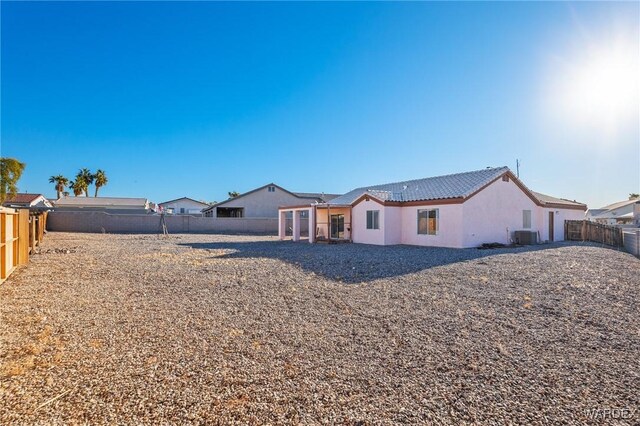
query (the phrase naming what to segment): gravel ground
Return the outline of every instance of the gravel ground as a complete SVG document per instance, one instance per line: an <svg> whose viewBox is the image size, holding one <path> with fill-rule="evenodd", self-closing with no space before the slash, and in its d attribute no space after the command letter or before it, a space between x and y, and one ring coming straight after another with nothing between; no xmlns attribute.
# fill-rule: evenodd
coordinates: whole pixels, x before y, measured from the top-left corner
<svg viewBox="0 0 640 426"><path fill-rule="evenodd" d="M640 423L640 398L640 262L629 254L593 245L560 243L535 249L458 250L409 247L379 247L351 244L331 245L279 242L273 237L205 235L106 235L50 233L31 263L0 286L0 424L205 424L321 423L330 424L586 424L589 409L630 409L632 418L615 420L619 425Z"/></svg>

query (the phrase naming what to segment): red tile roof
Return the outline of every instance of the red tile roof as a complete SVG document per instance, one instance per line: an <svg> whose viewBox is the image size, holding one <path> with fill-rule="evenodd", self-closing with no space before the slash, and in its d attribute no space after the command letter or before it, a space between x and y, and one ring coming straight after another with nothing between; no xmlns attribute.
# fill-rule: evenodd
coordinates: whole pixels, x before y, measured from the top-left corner
<svg viewBox="0 0 640 426"><path fill-rule="evenodd" d="M14 197L6 198L3 204L29 204L35 200L43 194L41 194L18 193Z"/></svg>

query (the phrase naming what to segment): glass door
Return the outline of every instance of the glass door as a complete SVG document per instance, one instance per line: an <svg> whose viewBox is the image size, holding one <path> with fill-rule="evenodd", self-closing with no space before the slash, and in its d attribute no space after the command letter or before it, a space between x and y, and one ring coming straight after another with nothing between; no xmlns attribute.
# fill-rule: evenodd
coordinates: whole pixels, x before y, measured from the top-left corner
<svg viewBox="0 0 640 426"><path fill-rule="evenodd" d="M331 214L331 237L336 239L340 238L344 238L344 214Z"/></svg>

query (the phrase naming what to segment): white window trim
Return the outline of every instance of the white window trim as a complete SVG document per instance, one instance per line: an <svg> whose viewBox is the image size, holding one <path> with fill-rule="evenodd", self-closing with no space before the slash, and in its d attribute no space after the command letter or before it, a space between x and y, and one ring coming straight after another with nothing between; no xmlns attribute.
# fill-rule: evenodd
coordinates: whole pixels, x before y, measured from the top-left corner
<svg viewBox="0 0 640 426"><path fill-rule="evenodd" d="M380 210L367 210L366 213L366 221L365 225L367 230L380 230L380 225L379 220L380 214ZM376 213L372 215L372 226L373 227L369 228L368 218L369 212Z"/></svg>
<svg viewBox="0 0 640 426"><path fill-rule="evenodd" d="M439 235L439 221L440 223L439 214L439 208L434 208L430 209L418 209L416 213L416 222L417 230L416 228L417 235L431 236L435 236ZM420 212L427 212L427 233L420 233ZM429 233L428 224L429 212L435 211L435 216L436 224L434 233Z"/></svg>
<svg viewBox="0 0 640 426"><path fill-rule="evenodd" d="M523 225L523 229L532 229L532 211L526 209L522 211ZM527 226L525 218L527 218L525 217L527 211L529 216L528 218L528 222L529 222L528 226Z"/></svg>

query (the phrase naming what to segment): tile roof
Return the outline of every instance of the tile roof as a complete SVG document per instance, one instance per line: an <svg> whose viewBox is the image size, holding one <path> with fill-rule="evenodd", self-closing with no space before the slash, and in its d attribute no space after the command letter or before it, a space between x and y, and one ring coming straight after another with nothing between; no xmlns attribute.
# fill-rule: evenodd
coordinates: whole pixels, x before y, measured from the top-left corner
<svg viewBox="0 0 640 426"><path fill-rule="evenodd" d="M559 204L563 205L574 206L584 206L584 204L576 201L567 200L567 199L558 198L547 195L533 191L531 191L535 196L537 198L543 203Z"/></svg>
<svg viewBox="0 0 640 426"><path fill-rule="evenodd" d="M508 171L510 168L506 167L488 168L475 171L419 179L357 188L339 197L333 199L327 204L342 205L350 205L362 195L367 193L384 201L418 201L467 197Z"/></svg>
<svg viewBox="0 0 640 426"><path fill-rule="evenodd" d="M36 200L39 197L43 194L22 193L18 193L14 197L6 198L3 204L29 204Z"/></svg>
<svg viewBox="0 0 640 426"><path fill-rule="evenodd" d="M340 194L336 194L314 193L307 193L295 192L293 194L300 198L308 198L317 199L326 202L340 196Z"/></svg>

